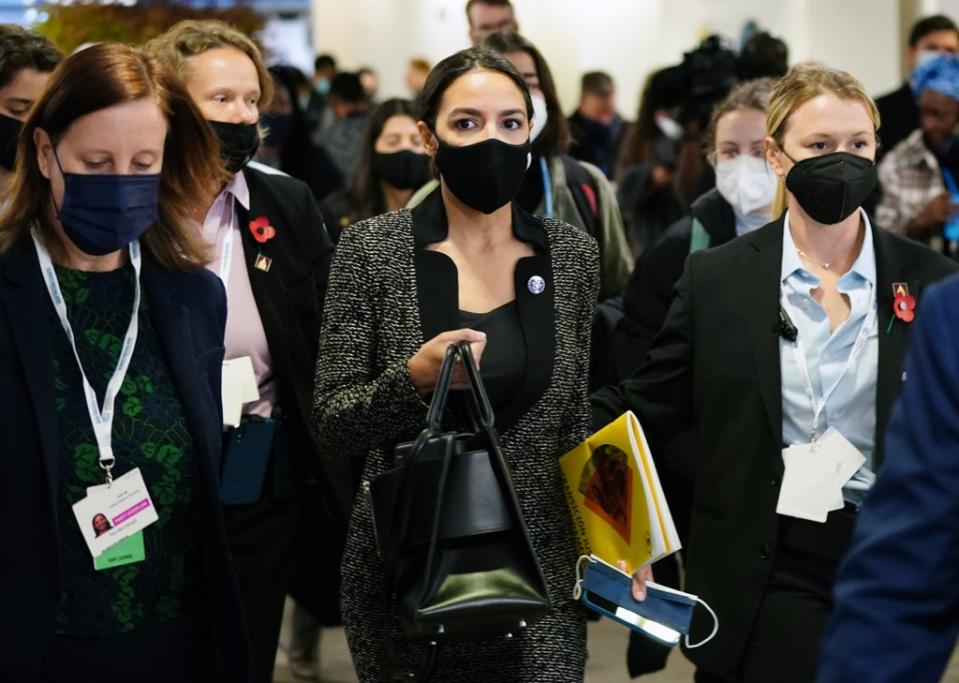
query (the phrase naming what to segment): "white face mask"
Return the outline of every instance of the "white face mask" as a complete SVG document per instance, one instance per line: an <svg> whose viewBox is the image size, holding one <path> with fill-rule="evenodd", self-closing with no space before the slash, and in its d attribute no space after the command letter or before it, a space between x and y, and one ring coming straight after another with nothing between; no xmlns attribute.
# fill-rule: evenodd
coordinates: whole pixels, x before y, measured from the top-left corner
<svg viewBox="0 0 959 683"><path fill-rule="evenodd" d="M534 125L530 135L531 144L545 129L548 119L548 113L545 99L541 94L535 93L531 95L533 110L532 122Z"/></svg>
<svg viewBox="0 0 959 683"><path fill-rule="evenodd" d="M669 116L659 114L655 116L655 122L660 131L670 140L677 141L683 136L683 128L678 122Z"/></svg>
<svg viewBox="0 0 959 683"><path fill-rule="evenodd" d="M732 207L738 218L769 207L775 198L776 186L776 177L767 167L766 160L747 155L741 155L735 158L723 160L716 164L716 186L721 195Z"/></svg>

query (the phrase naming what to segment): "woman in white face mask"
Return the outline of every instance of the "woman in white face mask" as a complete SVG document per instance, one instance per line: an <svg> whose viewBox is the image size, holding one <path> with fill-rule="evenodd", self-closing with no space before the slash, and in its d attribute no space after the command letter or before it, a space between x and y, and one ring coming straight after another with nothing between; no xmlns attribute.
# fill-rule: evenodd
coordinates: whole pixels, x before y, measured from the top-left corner
<svg viewBox="0 0 959 683"><path fill-rule="evenodd" d="M620 295L629 277L633 261L626 238L622 215L608 180L597 167L574 159L566 153L571 141L568 124L560 104L552 76L546 61L536 47L517 33L499 33L488 36L482 45L503 55L523 76L530 91L533 103L530 164L516 200L527 211L536 215L557 219L583 229L597 241L600 251L600 300ZM408 207L416 206L435 189L438 181L432 181L420 189L409 202Z"/></svg>
<svg viewBox="0 0 959 683"><path fill-rule="evenodd" d="M704 137L706 156L715 168L717 187L698 198L692 205L690 215L673 224L664 235L640 257L624 293L625 327L629 343L622 345L628 354L623 371L629 373L641 362L652 339L659 331L673 297L673 289L681 274L686 257L690 252L719 245L768 223L776 188L776 176L766 166L763 148L765 133L765 110L774 80L758 79L738 85L714 109Z"/></svg>

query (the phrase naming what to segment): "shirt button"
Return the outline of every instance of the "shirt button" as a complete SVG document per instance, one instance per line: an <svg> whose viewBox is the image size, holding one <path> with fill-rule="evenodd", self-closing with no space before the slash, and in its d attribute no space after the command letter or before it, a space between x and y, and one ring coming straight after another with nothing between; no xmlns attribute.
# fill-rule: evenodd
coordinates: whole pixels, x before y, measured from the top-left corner
<svg viewBox="0 0 959 683"><path fill-rule="evenodd" d="M773 488L778 487L780 482L778 478L775 477L771 479L770 483Z"/></svg>

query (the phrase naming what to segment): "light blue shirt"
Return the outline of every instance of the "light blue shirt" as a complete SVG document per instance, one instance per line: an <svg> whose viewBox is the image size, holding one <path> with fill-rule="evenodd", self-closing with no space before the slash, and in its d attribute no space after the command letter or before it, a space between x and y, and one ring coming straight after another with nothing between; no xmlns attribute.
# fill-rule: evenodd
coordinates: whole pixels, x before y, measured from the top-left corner
<svg viewBox="0 0 959 683"><path fill-rule="evenodd" d="M791 234L788 211L784 220L783 252L781 274L781 304L797 329L814 393L819 400L838 381L836 388L828 398L817 423L813 424L815 411L806 390L801 368L796 361L795 343L780 338L780 352L782 383L783 440L786 445L804 444L821 437L828 427L834 427L866 457L866 464L844 487L843 493L846 500L858 505L873 482L876 419L875 404L878 368L878 321L876 316L856 363L843 374L856 340L872 306L877 306L874 291L877 285L874 247L871 226L865 212L861 212L865 226L865 235L859 256L850 269L838 280L837 289L849 298L851 309L848 319L831 332L827 311L811 296L811 291L819 287L821 281L804 267Z"/></svg>

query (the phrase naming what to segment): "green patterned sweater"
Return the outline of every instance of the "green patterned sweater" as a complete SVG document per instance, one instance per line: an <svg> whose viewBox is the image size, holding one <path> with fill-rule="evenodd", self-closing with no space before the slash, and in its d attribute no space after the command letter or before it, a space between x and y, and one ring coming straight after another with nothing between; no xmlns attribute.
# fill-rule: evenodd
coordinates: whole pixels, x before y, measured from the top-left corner
<svg viewBox="0 0 959 683"><path fill-rule="evenodd" d="M72 511L72 504L85 497L87 487L105 483L105 475L98 464L98 453L84 398L81 377L68 342L52 306L48 317L51 331L60 450L58 514L62 593L54 627L55 633L83 636L111 636L166 621L196 607L198 596L198 476L190 432L143 295L139 313L139 335L126 377L116 401L113 440L116 478L136 467L140 469L160 519L143 532L145 561L97 571ZM130 266L111 272L99 273L57 269L58 277L86 375L101 401L116 364L129 321L134 295L134 271Z"/></svg>

